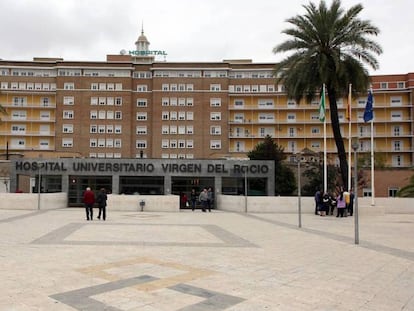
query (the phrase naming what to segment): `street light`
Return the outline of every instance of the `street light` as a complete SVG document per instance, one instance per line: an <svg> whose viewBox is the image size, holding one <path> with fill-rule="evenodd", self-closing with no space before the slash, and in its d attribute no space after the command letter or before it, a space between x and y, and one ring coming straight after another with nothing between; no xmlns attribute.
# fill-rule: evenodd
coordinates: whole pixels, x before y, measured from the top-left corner
<svg viewBox="0 0 414 311"><path fill-rule="evenodd" d="M247 213L247 197L248 193L247 176L247 167L245 167L244 178L244 185L245 201L245 213Z"/></svg>
<svg viewBox="0 0 414 311"><path fill-rule="evenodd" d="M297 167L298 180L297 178L298 185L297 188L298 186L298 227L300 228L302 227L301 214L301 176L300 167L301 161L300 156L298 156L296 157Z"/></svg>
<svg viewBox="0 0 414 311"><path fill-rule="evenodd" d="M358 138L354 138L352 144L352 148L354 152L354 191L355 203L354 207L355 237L355 244L359 244L359 229L358 210L358 191L357 187L358 183L357 178L357 152L359 143L358 142Z"/></svg>
<svg viewBox="0 0 414 311"><path fill-rule="evenodd" d="M37 162L38 168L38 210L40 210L40 201L41 185L41 162Z"/></svg>

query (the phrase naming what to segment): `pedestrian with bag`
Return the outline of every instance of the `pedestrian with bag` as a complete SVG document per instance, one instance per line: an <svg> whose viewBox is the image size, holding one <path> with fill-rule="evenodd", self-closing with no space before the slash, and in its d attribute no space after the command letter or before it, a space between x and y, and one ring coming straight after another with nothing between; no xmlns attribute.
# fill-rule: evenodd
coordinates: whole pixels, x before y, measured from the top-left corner
<svg viewBox="0 0 414 311"><path fill-rule="evenodd" d="M102 214L102 216L104 221L106 220L106 212L107 200L107 196L106 189L102 187L97 197L97 201L99 209L99 213L97 218L100 219Z"/></svg>

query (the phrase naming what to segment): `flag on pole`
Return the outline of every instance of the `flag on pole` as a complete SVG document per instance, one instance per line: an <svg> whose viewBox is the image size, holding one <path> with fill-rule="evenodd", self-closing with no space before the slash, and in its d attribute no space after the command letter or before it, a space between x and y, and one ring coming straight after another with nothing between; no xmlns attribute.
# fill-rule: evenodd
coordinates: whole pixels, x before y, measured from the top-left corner
<svg viewBox="0 0 414 311"><path fill-rule="evenodd" d="M325 120L325 85L323 85L321 95L319 107L319 120L322 122L326 121Z"/></svg>
<svg viewBox="0 0 414 311"><path fill-rule="evenodd" d="M364 122L368 122L373 119L373 97L371 89L370 91L369 89L367 101L363 117L364 118Z"/></svg>

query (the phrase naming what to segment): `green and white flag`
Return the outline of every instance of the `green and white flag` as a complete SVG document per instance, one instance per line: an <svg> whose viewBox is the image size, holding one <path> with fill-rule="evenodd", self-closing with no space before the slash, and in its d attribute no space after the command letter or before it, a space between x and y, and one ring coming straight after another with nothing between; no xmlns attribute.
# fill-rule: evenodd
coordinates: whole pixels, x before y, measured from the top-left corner
<svg viewBox="0 0 414 311"><path fill-rule="evenodd" d="M321 95L319 107L319 120L322 122L326 121L325 120L325 85L323 85Z"/></svg>

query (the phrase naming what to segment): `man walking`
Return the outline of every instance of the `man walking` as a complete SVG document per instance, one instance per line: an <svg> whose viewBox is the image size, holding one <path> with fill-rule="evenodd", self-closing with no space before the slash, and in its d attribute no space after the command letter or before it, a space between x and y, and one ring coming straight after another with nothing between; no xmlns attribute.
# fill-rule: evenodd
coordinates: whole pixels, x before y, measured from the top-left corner
<svg viewBox="0 0 414 311"><path fill-rule="evenodd" d="M93 192L90 187L87 187L86 190L83 195L83 200L85 207L86 213L86 217L87 221L92 220L93 220L93 206L95 202L95 196Z"/></svg>

